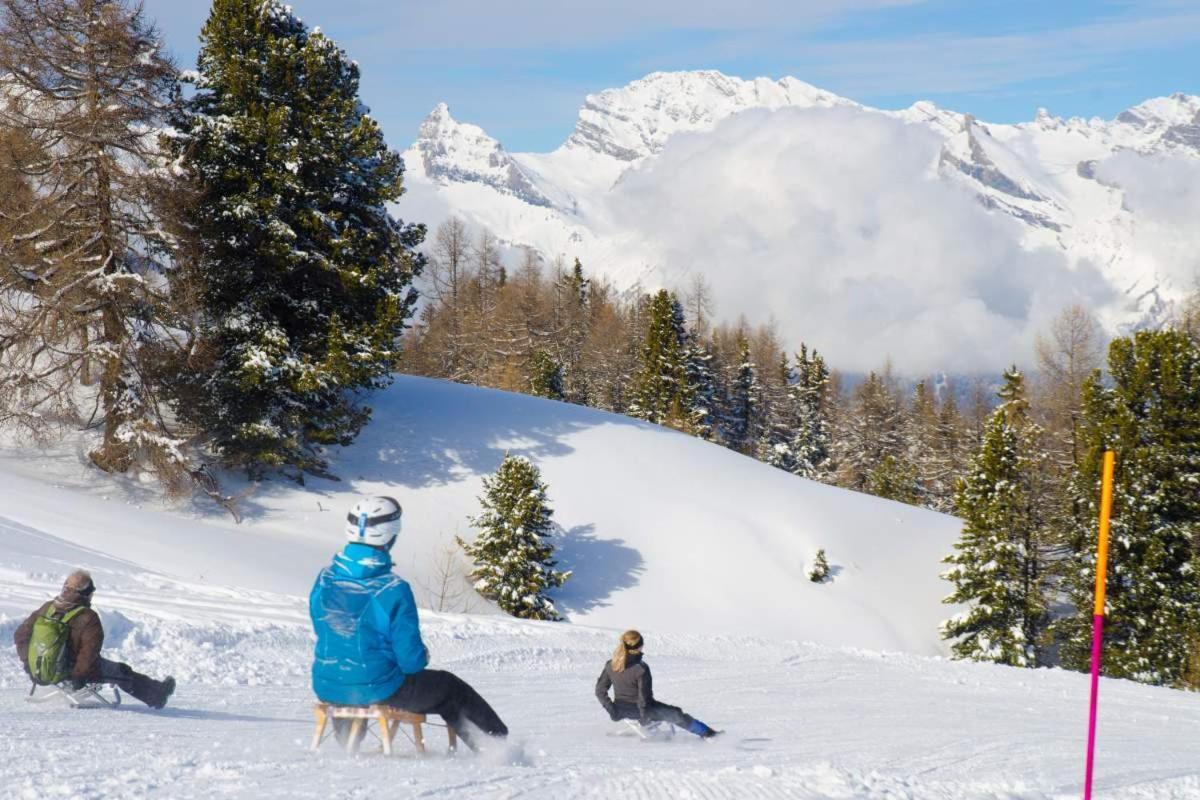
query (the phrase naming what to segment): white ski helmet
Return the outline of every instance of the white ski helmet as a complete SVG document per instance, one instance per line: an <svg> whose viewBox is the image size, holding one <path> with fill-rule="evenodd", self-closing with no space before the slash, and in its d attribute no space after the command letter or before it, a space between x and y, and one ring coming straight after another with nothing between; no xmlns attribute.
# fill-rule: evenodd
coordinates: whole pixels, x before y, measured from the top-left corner
<svg viewBox="0 0 1200 800"><path fill-rule="evenodd" d="M394 498L383 496L362 498L349 510L345 532L349 541L378 546L387 546L395 540L401 531L402 508Z"/></svg>

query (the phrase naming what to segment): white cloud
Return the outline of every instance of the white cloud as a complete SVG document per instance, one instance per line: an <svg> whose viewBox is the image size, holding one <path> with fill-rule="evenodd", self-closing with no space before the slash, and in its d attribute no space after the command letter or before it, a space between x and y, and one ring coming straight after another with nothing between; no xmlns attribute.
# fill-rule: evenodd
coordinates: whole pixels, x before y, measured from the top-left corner
<svg viewBox="0 0 1200 800"><path fill-rule="evenodd" d="M1099 164L1096 177L1108 183L1117 185L1124 190L1124 205L1136 214L1138 221L1135 237L1136 249L1152 257L1165 277L1176 286L1190 287L1200 278L1200 160L1178 156L1149 156L1127 151L1120 153Z"/></svg>
<svg viewBox="0 0 1200 800"><path fill-rule="evenodd" d="M1021 249L1014 221L983 209L969 192L936 179L931 170L942 141L923 127L852 109L787 109L741 113L704 135L680 135L671 140L659 158L624 177L611 196L613 231L628 230L625 247L653 246L663 283L683 287L688 271L702 271L712 282L723 317L744 313L758 321L774 316L791 346L804 341L821 349L838 368L860 371L878 367L889 354L900 369L913 375L941 369L964 372L995 371L1012 362L1029 363L1033 337L1065 304L1078 301L1097 308L1113 301L1116 295L1096 271L1085 266L1072 271L1059 251Z"/></svg>

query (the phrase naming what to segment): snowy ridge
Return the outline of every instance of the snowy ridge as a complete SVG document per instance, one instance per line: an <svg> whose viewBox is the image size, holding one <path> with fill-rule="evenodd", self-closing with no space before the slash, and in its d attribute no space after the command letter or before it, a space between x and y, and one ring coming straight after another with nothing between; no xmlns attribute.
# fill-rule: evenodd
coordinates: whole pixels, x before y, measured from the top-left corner
<svg viewBox="0 0 1200 800"><path fill-rule="evenodd" d="M422 123L414 148L419 151L426 178L441 182L472 182L486 185L500 192L510 194L529 204L539 206L549 205L549 201L541 193L499 143L477 126L458 122L451 117L447 106L443 103L438 105Z"/></svg>
<svg viewBox="0 0 1200 800"><path fill-rule="evenodd" d="M330 466L341 482L310 479L306 488L272 481L250 496L241 527L221 518L190 519L147 508L130 515L142 494L136 487L100 498L89 490L87 470L70 451L51 459L9 450L0 460L0 513L16 524L48 532L87 547L102 533L106 557L131 561L191 584L230 583L270 593L305 594L314 575L342 542L340 517L359 495L382 494L397 497L404 509L404 531L393 556L401 573L412 582L418 600L428 607L447 548L462 566L453 537L473 537L467 518L478 513L482 478L494 472L506 453L527 456L541 468L562 534L557 546L560 566L576 575L552 597L571 622L618 627L639 626L701 634L769 635L829 644L940 655L947 652L936 626L954 610L940 603L946 592L939 563L958 535L958 521L951 517L807 481L707 442L646 423L569 404L402 375L393 386L371 398L375 417L352 447L331 451ZM836 571L831 584L816 585L806 578L817 549L824 547ZM490 606L476 598L469 607L485 612Z"/></svg>
<svg viewBox="0 0 1200 800"><path fill-rule="evenodd" d="M847 139L825 139L805 144L835 154L875 145L856 140L854 120L893 119L930 134L928 146L907 140L889 146L895 158L919 160L935 179L973 193L987 213L1014 221L1007 238L1028 252L1041 251L1062 261L1068 271L1054 304L1088 297L1111 332L1159 323L1183 293L1190 291L1198 264L1181 211L1163 219L1157 209L1129 202L1131 194L1155 190L1164 159L1200 176L1200 97L1181 94L1147 100L1110 120L1055 117L1041 108L1031 122L996 125L922 101L900 111L874 110L792 78L743 80L713 71L653 73L626 86L589 95L582 104L574 130L559 148L549 154L508 153L474 126L426 125L406 158L413 170L406 214L434 225L452 213L491 230L510 245L533 247L549 257L582 258L588 267L611 278L621 287L671 285L689 272L702 272L716 285L729 264L669 237L659 216L625 215L631 199L622 187L637 175L655 174L658 209L692 202L692 195L671 194L690 181L679 167L655 169L668 153L688 152L688 172L714 172L713 193L728 181L756 183L761 195L778 198L782 228L763 230L741 257L754 253L752 270L766 260L785 261L790 238L813 224L813 236L828 236L828 229L803 205L786 214L791 200L787 162L750 174L728 174L720 159L721 135L738 118L752 114L754 135L768 142L795 135L802 122L783 111L804 109L813 128L824 126L822 115L840 114ZM786 329L792 315L758 296L740 298L722 313L780 318ZM830 185L830 213L844 216L874 201L871 195L850 196ZM741 210L732 197L724 219L709 224L737 224ZM836 238L830 246L814 248L818 254L845 251L845 242ZM755 282L767 285L779 278L777 271L752 275ZM901 273L920 268L901 259L889 268ZM1124 158L1122 176L1115 178L1109 165ZM464 130L471 130L476 146L463 146ZM1097 272L1110 288L1107 298L1095 279ZM449 116L441 105L430 118ZM1014 338L1032 341L1027 331Z"/></svg>
<svg viewBox="0 0 1200 800"><path fill-rule="evenodd" d="M812 107L855 106L850 101L790 77L775 81L765 78L744 80L714 71L655 72L620 89L611 89L586 97L574 129L564 145L567 149L582 148L629 162L658 154L670 138L678 133L709 130L720 120L748 109L775 109L785 107Z"/></svg>

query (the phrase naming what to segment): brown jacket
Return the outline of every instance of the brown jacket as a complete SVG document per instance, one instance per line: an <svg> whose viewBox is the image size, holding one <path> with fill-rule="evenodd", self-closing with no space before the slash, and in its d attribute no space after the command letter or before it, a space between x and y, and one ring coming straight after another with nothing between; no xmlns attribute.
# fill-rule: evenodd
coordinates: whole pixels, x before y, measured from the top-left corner
<svg viewBox="0 0 1200 800"><path fill-rule="evenodd" d="M73 662L71 680L89 680L99 676L100 656L104 635L101 621L97 613L88 607L73 617L68 623L69 632L68 651ZM28 672L28 650L35 621L53 605L55 612L60 614L69 611L73 606L62 606L51 600L32 614L15 631L14 640L23 668Z"/></svg>

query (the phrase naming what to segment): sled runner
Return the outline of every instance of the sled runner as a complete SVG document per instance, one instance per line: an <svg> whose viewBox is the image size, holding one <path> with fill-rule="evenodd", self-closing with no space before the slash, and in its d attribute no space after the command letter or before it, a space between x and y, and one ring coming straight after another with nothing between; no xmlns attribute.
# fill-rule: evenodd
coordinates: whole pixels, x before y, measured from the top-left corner
<svg viewBox="0 0 1200 800"><path fill-rule="evenodd" d="M78 690L73 689L69 683L63 682L46 687L49 691L39 695L37 691L40 685L33 683L26 700L31 703L41 703L61 698L74 708L115 708L121 704L121 693L115 685L97 684L89 684ZM111 699L103 694L105 689L111 689L112 695Z"/></svg>
<svg viewBox="0 0 1200 800"><path fill-rule="evenodd" d="M314 707L316 726L310 750L316 751L327 737L326 731L329 721L350 720L349 731L344 742L348 753L356 753L366 733L370 732L381 741L384 755L391 755L393 751L393 740L402 723L411 726L413 735L409 736L418 754L424 755L426 751L422 728L426 721L425 715L406 711L388 705L344 706L319 702ZM447 727L449 751L455 753L457 746L457 737L453 729ZM369 729L372 721L377 722L378 733Z"/></svg>
<svg viewBox="0 0 1200 800"><path fill-rule="evenodd" d="M617 731L611 735L629 737L637 737L644 741L661 741L673 738L676 728L669 723L661 722L651 722L645 725L633 719L623 719Z"/></svg>

